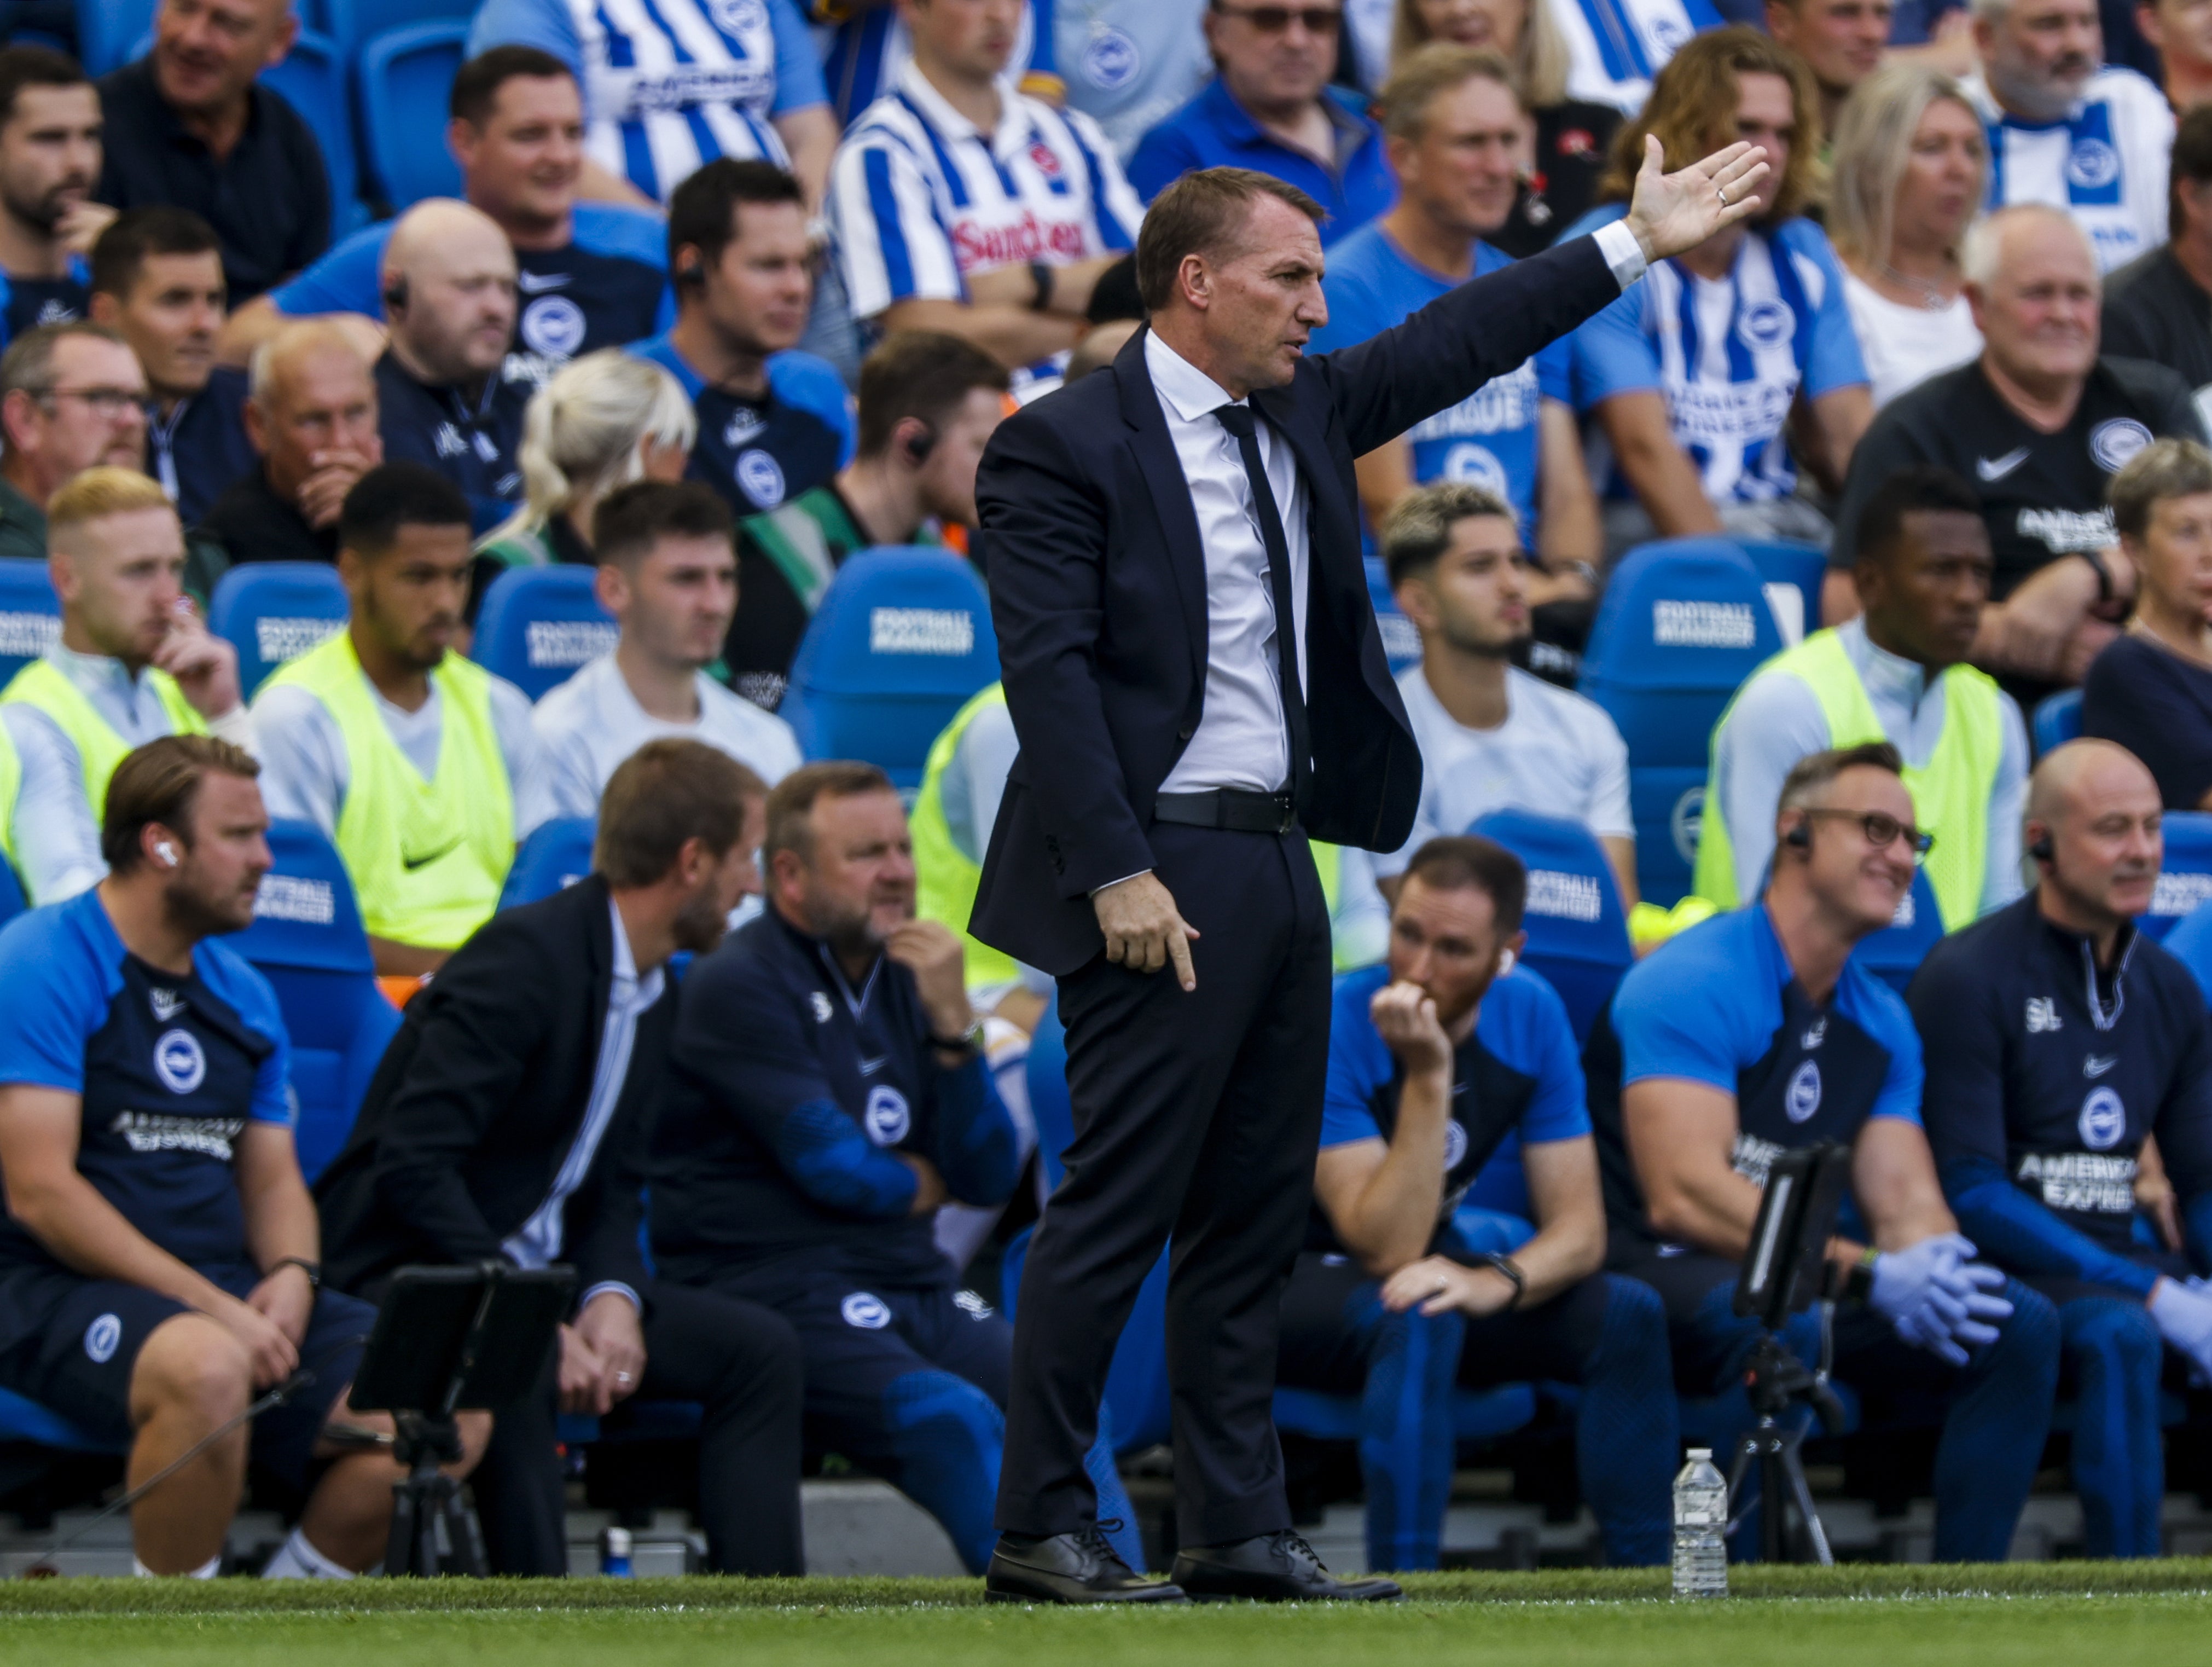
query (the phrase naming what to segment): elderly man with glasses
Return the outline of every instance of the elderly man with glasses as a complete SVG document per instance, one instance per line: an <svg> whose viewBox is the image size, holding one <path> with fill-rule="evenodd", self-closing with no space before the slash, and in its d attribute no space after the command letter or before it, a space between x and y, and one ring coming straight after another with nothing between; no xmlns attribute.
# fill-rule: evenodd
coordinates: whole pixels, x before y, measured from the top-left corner
<svg viewBox="0 0 2212 1667"><path fill-rule="evenodd" d="M1331 84L1344 15L1339 0L1310 0L1301 4L1254 3L1254 0L1212 0L1203 19L1206 42L1218 69L1217 78L1188 104L1146 133L1129 161L1130 182L1148 202L1188 171L1218 166L1242 167L1271 175L1304 190L1328 211L1320 228L1325 246L1391 209L1398 196L1379 125L1365 113L1364 97Z"/></svg>
<svg viewBox="0 0 2212 1667"><path fill-rule="evenodd" d="M149 387L137 358L118 332L94 324L70 322L33 329L16 339L0 359L0 435L4 435L4 456L0 458L0 557L46 558L46 503L63 484L87 468L103 464L137 470L144 465Z"/></svg>

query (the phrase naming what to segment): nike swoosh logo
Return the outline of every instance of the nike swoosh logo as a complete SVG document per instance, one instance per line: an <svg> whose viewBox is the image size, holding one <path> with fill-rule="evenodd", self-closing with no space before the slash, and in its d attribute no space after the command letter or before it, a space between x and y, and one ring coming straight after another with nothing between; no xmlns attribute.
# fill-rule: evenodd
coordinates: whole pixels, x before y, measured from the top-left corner
<svg viewBox="0 0 2212 1667"><path fill-rule="evenodd" d="M521 271L517 276L518 287L525 294L540 294L564 287L572 281L573 273L558 273L540 275Z"/></svg>
<svg viewBox="0 0 2212 1667"><path fill-rule="evenodd" d="M2094 1080L2106 1074L2118 1063L2118 1056L2093 1056L2086 1057L2083 1063L2084 1076Z"/></svg>
<svg viewBox="0 0 2212 1667"><path fill-rule="evenodd" d="M436 861L459 848L463 841L458 837L446 846L425 855L412 857L403 851L401 858L404 870L411 873Z"/></svg>
<svg viewBox="0 0 2212 1667"><path fill-rule="evenodd" d="M859 1063L862 1075L871 1075L882 1069L888 1061L888 1056L872 1058L863 1057Z"/></svg>
<svg viewBox="0 0 2212 1667"><path fill-rule="evenodd" d="M2009 474L2029 458L2029 447L2022 446L1996 459L1978 458L1975 469L1978 477L1984 483L1993 483Z"/></svg>

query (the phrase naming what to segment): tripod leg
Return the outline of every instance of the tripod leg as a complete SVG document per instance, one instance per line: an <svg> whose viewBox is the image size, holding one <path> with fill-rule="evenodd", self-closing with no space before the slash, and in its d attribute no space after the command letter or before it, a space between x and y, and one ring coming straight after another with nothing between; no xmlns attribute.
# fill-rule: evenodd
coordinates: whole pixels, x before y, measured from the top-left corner
<svg viewBox="0 0 2212 1667"><path fill-rule="evenodd" d="M451 1477L441 1477L444 1483L440 1506L441 1517L445 1524L450 1551L447 1573L472 1578L486 1578L488 1570L485 1554L474 1518L461 1498L460 1483Z"/></svg>
<svg viewBox="0 0 2212 1667"><path fill-rule="evenodd" d="M400 1578L417 1572L410 1564L415 1550L416 1508L410 1481L404 1479L393 1484L394 1497L392 1514L388 1536L385 1573L388 1578Z"/></svg>
<svg viewBox="0 0 2212 1667"><path fill-rule="evenodd" d="M1760 1431L1761 1441L1760 1470L1762 1504L1761 1536L1763 1560L1771 1564L1787 1561L1785 1515L1790 1498L1780 1432L1769 1421L1763 1421Z"/></svg>
<svg viewBox="0 0 2212 1667"><path fill-rule="evenodd" d="M1730 1538L1740 1530L1751 1508L1745 1494L1745 1485L1758 1450L1756 1431L1747 1431L1738 1437L1728 1477L1727 1488L1729 1512L1723 1533L1723 1539Z"/></svg>
<svg viewBox="0 0 2212 1667"><path fill-rule="evenodd" d="M1781 1457L1789 1479L1791 1492L1802 1521L1805 1533L1815 1562L1823 1567L1832 1566L1833 1557L1816 1510L1802 1467L1798 1439L1792 1438L1784 1446Z"/></svg>

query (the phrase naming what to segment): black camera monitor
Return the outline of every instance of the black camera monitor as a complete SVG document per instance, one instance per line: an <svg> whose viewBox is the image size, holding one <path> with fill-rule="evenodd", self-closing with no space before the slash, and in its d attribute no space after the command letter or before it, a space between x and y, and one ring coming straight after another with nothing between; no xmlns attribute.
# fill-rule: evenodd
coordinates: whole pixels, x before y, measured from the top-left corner
<svg viewBox="0 0 2212 1667"><path fill-rule="evenodd" d="M1741 1269L1732 1308L1738 1316L1756 1317L1767 1330L1780 1330L1791 1314L1806 1310L1821 1295L1826 1282L1827 1244L1833 1233L1849 1177L1850 1156L1848 1147L1828 1144L1789 1151L1777 1155L1771 1165L1750 1244Z"/></svg>
<svg viewBox="0 0 2212 1667"><path fill-rule="evenodd" d="M465 1266L402 1268L389 1283L348 1403L353 1410L411 1411L443 1418L457 1408L492 1408L528 1393L539 1381L576 1287L575 1274L565 1265L529 1271L488 1263Z"/></svg>

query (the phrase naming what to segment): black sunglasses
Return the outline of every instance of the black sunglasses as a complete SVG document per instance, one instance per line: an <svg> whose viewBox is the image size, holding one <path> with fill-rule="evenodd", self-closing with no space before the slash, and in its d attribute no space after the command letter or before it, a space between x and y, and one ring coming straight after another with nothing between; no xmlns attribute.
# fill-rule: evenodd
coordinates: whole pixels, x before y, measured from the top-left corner
<svg viewBox="0 0 2212 1667"><path fill-rule="evenodd" d="M1310 34L1334 34L1340 27L1343 14L1340 9L1325 7L1298 7L1267 5L1251 8L1216 7L1219 15L1243 19L1260 33L1272 34L1286 31L1291 20L1296 17Z"/></svg>

